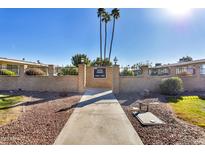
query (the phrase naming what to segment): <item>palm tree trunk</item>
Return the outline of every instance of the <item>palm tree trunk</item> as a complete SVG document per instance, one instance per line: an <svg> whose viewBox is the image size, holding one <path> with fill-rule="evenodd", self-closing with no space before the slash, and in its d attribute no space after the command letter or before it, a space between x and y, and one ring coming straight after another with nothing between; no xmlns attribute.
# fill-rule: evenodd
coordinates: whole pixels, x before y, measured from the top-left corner
<svg viewBox="0 0 205 154"><path fill-rule="evenodd" d="M100 18L100 62L102 65L102 24L101 15Z"/></svg>
<svg viewBox="0 0 205 154"><path fill-rule="evenodd" d="M109 56L109 61L110 61L112 49L113 40L114 36L115 24L115 17L113 20L113 25L112 34L110 47Z"/></svg>
<svg viewBox="0 0 205 154"><path fill-rule="evenodd" d="M104 62L106 58L106 50L107 36L107 23L105 21L105 36L104 49Z"/></svg>

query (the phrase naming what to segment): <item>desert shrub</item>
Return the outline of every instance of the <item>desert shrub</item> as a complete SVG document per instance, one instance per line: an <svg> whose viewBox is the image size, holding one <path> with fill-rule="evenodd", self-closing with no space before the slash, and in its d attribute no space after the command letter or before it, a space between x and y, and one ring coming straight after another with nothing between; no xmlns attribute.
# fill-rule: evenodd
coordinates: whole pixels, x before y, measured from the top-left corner
<svg viewBox="0 0 205 154"><path fill-rule="evenodd" d="M172 77L170 78L162 79L161 83L160 84L160 90L162 94L171 95L176 95L180 93L181 92L183 92L183 83L181 79L182 78L176 77Z"/></svg>
<svg viewBox="0 0 205 154"><path fill-rule="evenodd" d="M15 72L8 70L4 69L6 70L0 70L0 75L6 75L11 76L15 76L17 74Z"/></svg>
<svg viewBox="0 0 205 154"><path fill-rule="evenodd" d="M46 75L46 73L40 69L38 68L30 68L26 70L25 73L26 75L33 76L41 76Z"/></svg>
<svg viewBox="0 0 205 154"><path fill-rule="evenodd" d="M124 68L120 74L122 76L134 76L134 72L133 71L128 69L129 68Z"/></svg>
<svg viewBox="0 0 205 154"><path fill-rule="evenodd" d="M60 73L58 74L59 76L62 75L78 75L78 69L75 67L65 67L63 68L62 68Z"/></svg>

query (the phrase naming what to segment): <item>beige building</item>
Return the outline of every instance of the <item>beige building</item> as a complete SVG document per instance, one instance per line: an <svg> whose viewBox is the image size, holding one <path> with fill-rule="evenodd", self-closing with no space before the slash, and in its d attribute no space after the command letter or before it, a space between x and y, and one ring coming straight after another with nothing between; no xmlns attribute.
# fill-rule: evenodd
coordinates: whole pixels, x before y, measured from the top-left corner
<svg viewBox="0 0 205 154"><path fill-rule="evenodd" d="M187 62L178 62L178 63L162 65L150 68L149 69L149 75L154 76L162 76L169 75L186 76L193 76L198 74L196 73L200 73L197 75L205 75L205 59L200 59L202 60L195 60Z"/></svg>
<svg viewBox="0 0 205 154"><path fill-rule="evenodd" d="M119 92L138 92L142 91L146 89L153 91L159 91L159 85L162 79L172 77L179 77L182 79L184 86L184 90L189 91L205 91L205 59L200 59L202 60L195 60L187 62L180 62L172 64L168 64L149 68L146 66L142 68L142 74L138 76L120 76Z"/></svg>
<svg viewBox="0 0 205 154"><path fill-rule="evenodd" d="M18 75L19 75L20 66L23 65L27 67L28 68L39 68L43 70L43 71L47 73L48 71L48 65L40 63L27 61L23 60L19 60L13 59L4 58L0 57L0 69L5 69L10 70L14 72Z"/></svg>

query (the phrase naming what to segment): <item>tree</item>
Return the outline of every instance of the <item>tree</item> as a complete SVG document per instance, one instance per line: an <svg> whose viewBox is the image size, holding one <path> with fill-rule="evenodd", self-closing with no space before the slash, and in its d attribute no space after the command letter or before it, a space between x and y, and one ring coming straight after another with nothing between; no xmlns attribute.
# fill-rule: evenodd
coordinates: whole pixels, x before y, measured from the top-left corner
<svg viewBox="0 0 205 154"><path fill-rule="evenodd" d="M78 69L75 67L71 67L68 66L61 68L61 70L58 74L58 76L65 75L78 75Z"/></svg>
<svg viewBox="0 0 205 154"><path fill-rule="evenodd" d="M104 61L104 58L101 62L101 59L98 57L97 59L92 61L91 66L112 66L112 61L111 63L107 57Z"/></svg>
<svg viewBox="0 0 205 154"><path fill-rule="evenodd" d="M133 70L129 69L129 67L124 67L122 71L121 73L120 71L120 75L125 76L134 76L134 74Z"/></svg>
<svg viewBox="0 0 205 154"><path fill-rule="evenodd" d="M102 15L105 11L105 9L103 8L99 8L97 12L98 16L99 19L100 17L100 58L102 62Z"/></svg>
<svg viewBox="0 0 205 154"><path fill-rule="evenodd" d="M88 57L86 56L88 55L82 54L78 54L74 55L71 59L72 64L77 67L79 66L77 65L84 63L84 64L89 65L90 63L90 61ZM83 59L83 62L82 61Z"/></svg>
<svg viewBox="0 0 205 154"><path fill-rule="evenodd" d="M114 37L115 25L115 21L120 17L120 13L119 9L116 8L112 10L111 16L113 17L113 21L112 34L110 46L109 55L109 61L110 61L112 49L113 41Z"/></svg>
<svg viewBox="0 0 205 154"><path fill-rule="evenodd" d="M142 68L142 66L146 66L151 67L152 65L152 63L148 61L146 63L140 62L133 65L130 67L134 70L141 70Z"/></svg>
<svg viewBox="0 0 205 154"><path fill-rule="evenodd" d="M104 48L104 61L106 58L106 51L107 43L106 45L107 41L107 24L110 20L111 19L109 14L106 12L105 11L102 15L102 22L106 23L105 24L105 35Z"/></svg>
<svg viewBox="0 0 205 154"><path fill-rule="evenodd" d="M187 57L183 57L179 59L179 62L186 62L193 61L193 58L189 56L185 56Z"/></svg>
<svg viewBox="0 0 205 154"><path fill-rule="evenodd" d="M131 66L131 70L133 71L136 76L139 75L140 75L144 72L143 71L142 67L145 66L151 67L152 65L152 63L148 61L145 62L147 63L140 62L135 64Z"/></svg>

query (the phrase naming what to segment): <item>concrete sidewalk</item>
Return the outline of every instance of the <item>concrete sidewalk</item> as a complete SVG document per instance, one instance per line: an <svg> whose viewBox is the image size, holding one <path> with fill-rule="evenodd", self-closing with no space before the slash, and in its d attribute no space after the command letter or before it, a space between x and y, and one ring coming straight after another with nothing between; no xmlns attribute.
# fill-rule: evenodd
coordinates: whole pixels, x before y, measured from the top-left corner
<svg viewBox="0 0 205 154"><path fill-rule="evenodd" d="M86 145L103 144L107 145L112 144L143 144L141 140L131 124L111 90L95 89L88 89L82 97L79 104L72 114L59 135L56 140L54 144L67 144Z"/></svg>

